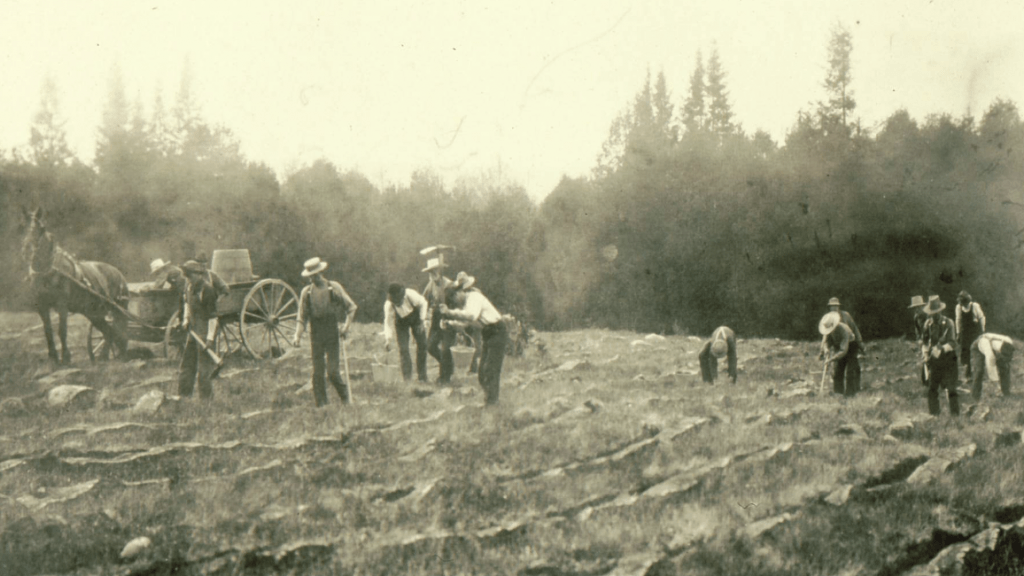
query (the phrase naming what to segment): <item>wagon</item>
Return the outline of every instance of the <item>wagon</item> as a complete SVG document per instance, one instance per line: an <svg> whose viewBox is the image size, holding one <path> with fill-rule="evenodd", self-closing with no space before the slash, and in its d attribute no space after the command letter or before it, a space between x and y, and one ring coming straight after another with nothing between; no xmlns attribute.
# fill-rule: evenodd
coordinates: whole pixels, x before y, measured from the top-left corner
<svg viewBox="0 0 1024 576"><path fill-rule="evenodd" d="M288 344L297 324L298 308L298 296L290 285L279 279L261 279L253 273L248 249L213 250L210 268L229 285L229 293L219 298L217 305L219 324L215 340L215 351L222 357L242 352L259 359L280 356ZM129 283L130 295L127 310L117 307L128 319L127 328L128 340L162 344L163 354L170 359L178 356L185 342L186 333L179 328L179 293L174 289L153 288L150 282ZM102 334L90 325L87 336L87 347L91 359L107 354L109 348Z"/></svg>

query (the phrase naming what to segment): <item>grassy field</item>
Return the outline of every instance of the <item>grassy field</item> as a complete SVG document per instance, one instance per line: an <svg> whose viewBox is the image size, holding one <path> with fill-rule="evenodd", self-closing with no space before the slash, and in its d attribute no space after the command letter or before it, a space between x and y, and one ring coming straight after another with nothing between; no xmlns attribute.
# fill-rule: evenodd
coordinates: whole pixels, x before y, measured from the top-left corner
<svg viewBox="0 0 1024 576"><path fill-rule="evenodd" d="M486 409L476 379L460 372L453 387L374 383L365 373L369 357L382 356L380 325L356 325L347 346L353 372L354 405L342 407L331 389L331 407L317 410L305 385L310 373L307 345L276 360L229 359L210 402L169 397L153 414L133 408L148 393L176 394L175 365L158 357L90 365L86 357L84 319L71 322L72 370L55 369L47 360L38 316L5 313L0 338L0 574L440 574L581 575L756 574L940 574L954 568L966 574L1023 574L1024 518L1023 397L1002 398L988 382L981 402L960 419L927 417L924 390L913 378L915 351L905 340L871 342L864 362L863 393L851 400L817 392L821 368L813 341L740 340L740 382L703 385L697 370L698 338L592 330L539 335L545 346L506 360L500 406ZM48 391L65 383L92 388L63 409L48 406ZM126 543L146 537L136 554L121 558Z"/></svg>

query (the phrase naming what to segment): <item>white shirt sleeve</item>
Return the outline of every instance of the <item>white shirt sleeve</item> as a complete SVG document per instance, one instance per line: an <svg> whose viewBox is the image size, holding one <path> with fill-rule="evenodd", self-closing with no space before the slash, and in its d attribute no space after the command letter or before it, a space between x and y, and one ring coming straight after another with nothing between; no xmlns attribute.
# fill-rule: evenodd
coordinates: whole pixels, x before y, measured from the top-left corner
<svg viewBox="0 0 1024 576"><path fill-rule="evenodd" d="M384 306L384 336L386 342L391 342L395 337L395 318L394 307L390 300L386 300Z"/></svg>

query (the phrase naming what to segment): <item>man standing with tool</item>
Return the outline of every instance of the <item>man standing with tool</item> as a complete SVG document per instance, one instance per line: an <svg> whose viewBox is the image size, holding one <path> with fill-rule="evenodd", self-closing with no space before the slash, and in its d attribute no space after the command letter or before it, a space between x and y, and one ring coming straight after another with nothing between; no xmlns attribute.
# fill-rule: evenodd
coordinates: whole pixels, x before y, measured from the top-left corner
<svg viewBox="0 0 1024 576"><path fill-rule="evenodd" d="M409 348L410 332L416 343L416 369L419 382L427 382L426 361L427 349L425 328L428 312L428 304L425 298L414 290L397 283L393 283L388 286L387 297L384 306L384 324L385 350L390 352L391 342L397 339L399 348L403 378L406 382L412 377L412 360Z"/></svg>
<svg viewBox="0 0 1024 576"><path fill-rule="evenodd" d="M833 311L824 315L819 324L819 331L823 336L821 352L819 358L825 360L825 372L830 363L834 363L833 382L833 392L850 398L860 390L860 367L857 355L858 348L855 334L843 321L838 311Z"/></svg>
<svg viewBox="0 0 1024 576"><path fill-rule="evenodd" d="M443 259L443 252L438 257L429 259L426 267L421 271L429 273L429 281L424 289L423 294L429 305L430 314L427 347L427 351L440 365L438 384L445 385L450 384L454 369L454 360L452 355L451 348L454 344L456 332L446 324L442 328L442 315L438 312L438 308L445 303L446 294L452 288L452 281L443 275L444 264ZM441 247L432 247L420 252L422 253L434 250L440 251Z"/></svg>
<svg viewBox="0 0 1024 576"><path fill-rule="evenodd" d="M957 296L958 304L955 310L955 321L957 342L959 343L959 356L961 363L965 365L964 372L965 378L970 380L972 373L972 366L969 360L971 344L986 330L986 319L981 307L978 303L974 302L970 294L963 290Z"/></svg>
<svg viewBox="0 0 1024 576"><path fill-rule="evenodd" d="M929 413L938 416L940 412L939 390L944 388L947 392L950 412L954 417L960 414L957 388L958 380L956 327L953 321L941 313L947 307L941 300L936 299L928 302L924 310L929 317L924 326L924 337L922 343L922 358L927 363L928 379L928 403Z"/></svg>
<svg viewBox="0 0 1024 576"><path fill-rule="evenodd" d="M213 395L211 380L214 367L214 362L210 353L213 349L218 326L217 303L218 294L212 285L206 281L202 265L195 261L189 261L181 266L188 283L182 296L179 311L179 317L184 319L182 325L186 333L186 343L179 368L178 381L178 392L180 396L191 397L197 379L201 399L211 399ZM203 342L196 341L203 337Z"/></svg>
<svg viewBox="0 0 1024 576"><path fill-rule="evenodd" d="M347 334L358 307L338 282L326 280L321 273L329 266L326 262L317 257L305 261L302 276L311 282L301 291L295 334L292 343L297 348L308 323L310 325L311 347L313 365L312 384L315 404L318 408L328 403L325 382L325 373L344 404L349 404L351 400L350 385L341 378L339 360L339 344L344 345L343 340ZM339 331L338 324L343 321L343 325Z"/></svg>
<svg viewBox="0 0 1024 576"><path fill-rule="evenodd" d="M921 347L924 336L924 326L929 316L924 312L925 302L923 296L913 296L911 303L907 308L912 311L913 316L915 340L917 347ZM920 379L922 385L927 386L928 382L926 363L922 362L919 367L918 371Z"/></svg>

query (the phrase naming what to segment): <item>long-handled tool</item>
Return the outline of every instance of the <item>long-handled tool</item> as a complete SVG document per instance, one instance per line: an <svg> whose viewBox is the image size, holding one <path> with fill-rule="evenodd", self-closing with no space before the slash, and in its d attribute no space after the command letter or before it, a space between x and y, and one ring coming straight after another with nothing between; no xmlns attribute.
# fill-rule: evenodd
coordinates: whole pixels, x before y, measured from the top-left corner
<svg viewBox="0 0 1024 576"><path fill-rule="evenodd" d="M830 359L826 359L824 363L823 370L818 393L820 395L824 393L824 390L829 367L832 361Z"/></svg>
<svg viewBox="0 0 1024 576"><path fill-rule="evenodd" d="M198 336L193 330L189 329L188 332L190 337L194 339L199 347L206 353L209 355L216 365L210 376L211 380L216 377L223 366L225 360L219 356L216 352L206 345L205 341Z"/></svg>
<svg viewBox="0 0 1024 576"><path fill-rule="evenodd" d="M349 367L349 364L347 356L347 350L344 335L341 338L341 345L345 375L345 384L349 403L354 403L354 399L352 394L352 390Z"/></svg>

